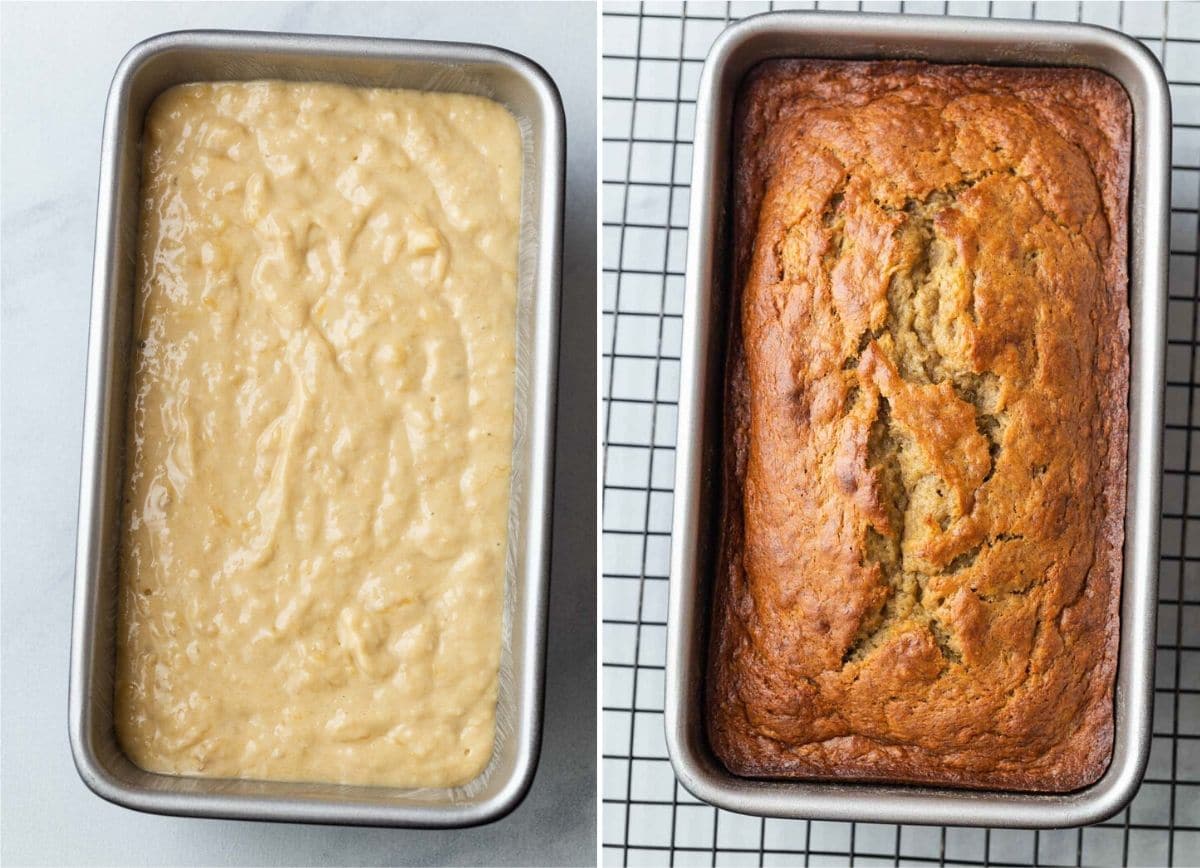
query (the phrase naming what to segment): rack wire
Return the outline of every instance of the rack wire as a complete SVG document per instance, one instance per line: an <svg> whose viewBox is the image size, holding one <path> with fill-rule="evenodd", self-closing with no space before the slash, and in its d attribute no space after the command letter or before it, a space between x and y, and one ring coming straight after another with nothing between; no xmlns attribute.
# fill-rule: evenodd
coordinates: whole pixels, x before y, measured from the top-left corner
<svg viewBox="0 0 1200 868"><path fill-rule="evenodd" d="M603 421L603 691L602 841L605 865L1000 865L1200 864L1200 335L1197 217L1200 203L1200 4L1179 2L736 2L621 2L603 2ZM762 819L722 811L694 800L675 779L666 755L662 722L667 586L686 233L695 99L702 62L712 41L734 18L781 8L853 9L1091 22L1113 27L1138 38L1162 60L1170 83L1174 116L1166 414L1153 747L1145 781L1129 808L1104 824L1067 830L1031 831Z"/></svg>

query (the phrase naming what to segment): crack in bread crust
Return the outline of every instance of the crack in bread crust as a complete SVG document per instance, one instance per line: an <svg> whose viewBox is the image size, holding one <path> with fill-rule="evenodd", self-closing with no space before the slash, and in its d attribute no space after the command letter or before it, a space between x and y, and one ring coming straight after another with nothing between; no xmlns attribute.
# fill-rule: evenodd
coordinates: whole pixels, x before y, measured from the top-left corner
<svg viewBox="0 0 1200 868"><path fill-rule="evenodd" d="M927 385L950 381L957 399L972 408L975 427L988 444L989 467L980 484L985 484L994 475L1008 416L997 409L1001 378L991 371L969 371L939 351L935 330L943 287L951 278L942 272L953 268L953 249L936 232L936 215L954 206L960 193L991 173L938 191L919 201L909 198L901 211L906 217L898 232L913 238L918 251L910 267L893 273L887 291L887 312L884 328L862 333L854 353L843 360L842 369L857 372L863 354L869 346L882 353L908 383ZM936 497L932 511L941 531L946 531L953 520L944 499L945 481L932 476L933 486L925 484L903 469L920 461L912 455L913 443L891 425L889 400L882 397L868 440L868 466L877 468L879 497L889 511L889 534L868 527L864 548L870 561L878 565L889 592L881 608L864 619L844 654L843 663L860 662L888 636L890 630L910 624L925 625L948 667L962 662L952 626L923 601L931 575L921 570L906 569L904 559L904 529L930 516L908 515L909 505ZM983 543L956 557L944 572L956 572L974 562ZM1022 537L1002 532L993 537L993 545ZM835 193L829 208L840 208L844 195ZM827 208L822 223L834 226ZM857 393L863 384L855 382L850 388Z"/></svg>
<svg viewBox="0 0 1200 868"><path fill-rule="evenodd" d="M718 756L735 774L938 783L966 787L1066 791L1097 780L1110 759L1124 491L1128 351L1124 217L1128 192L1129 106L1116 82L1087 70L1017 70L919 64L772 61L751 72L736 108L733 299L727 383L722 528L708 679L708 734Z"/></svg>

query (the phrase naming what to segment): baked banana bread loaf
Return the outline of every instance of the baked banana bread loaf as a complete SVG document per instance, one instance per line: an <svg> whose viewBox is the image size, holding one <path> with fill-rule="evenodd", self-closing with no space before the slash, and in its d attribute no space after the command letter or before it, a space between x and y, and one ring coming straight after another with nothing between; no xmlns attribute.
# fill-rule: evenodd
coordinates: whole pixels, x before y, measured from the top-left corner
<svg viewBox="0 0 1200 868"><path fill-rule="evenodd" d="M751 776L888 781L1027 791L1070 791L1097 780L1110 762L1125 498L1128 381L1127 210L1131 110L1120 84L1097 71L932 65L912 62L771 61L756 68L744 83L735 113L733 324L728 359L721 543L708 678L708 733L715 752L733 773Z"/></svg>

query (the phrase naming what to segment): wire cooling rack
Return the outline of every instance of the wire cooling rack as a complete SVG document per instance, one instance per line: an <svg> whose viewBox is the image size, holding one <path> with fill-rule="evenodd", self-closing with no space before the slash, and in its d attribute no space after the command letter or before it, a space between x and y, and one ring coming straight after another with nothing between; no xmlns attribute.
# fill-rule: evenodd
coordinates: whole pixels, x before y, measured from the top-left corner
<svg viewBox="0 0 1200 868"><path fill-rule="evenodd" d="M985 865L1200 864L1200 340L1197 262L1197 215L1200 196L1200 4L1180 2L1050 2L738 3L610 2L603 4L603 375L605 452L603 474L603 860L606 865L842 865L952 864ZM685 248L695 99L700 71L708 47L730 21L770 8L822 8L1083 21L1111 26L1139 38L1160 58L1168 74L1174 112L1167 406L1153 749L1145 781L1129 809L1100 826L1046 832L780 820L735 815L698 802L677 783L666 757L662 722L666 609Z"/></svg>

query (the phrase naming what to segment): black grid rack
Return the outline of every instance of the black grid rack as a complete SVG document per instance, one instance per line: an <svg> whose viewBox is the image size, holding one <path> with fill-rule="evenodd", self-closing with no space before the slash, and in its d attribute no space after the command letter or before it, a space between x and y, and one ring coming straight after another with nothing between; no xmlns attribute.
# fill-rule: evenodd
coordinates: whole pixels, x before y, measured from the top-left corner
<svg viewBox="0 0 1200 868"><path fill-rule="evenodd" d="M1200 195L1200 3L1180 2L720 2L614 2L603 2L603 420L603 714L602 829L604 865L856 865L943 864L983 865L1200 864L1200 336L1197 218ZM1097 826L1048 832L778 820L732 814L698 802L677 783L666 757L662 722L666 605L685 248L695 98L702 62L712 41L730 21L761 11L786 8L846 9L1092 22L1117 28L1139 39L1163 61L1170 84L1174 114L1166 425L1153 748L1145 781L1128 810Z"/></svg>

